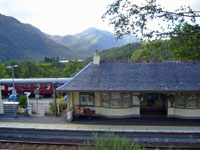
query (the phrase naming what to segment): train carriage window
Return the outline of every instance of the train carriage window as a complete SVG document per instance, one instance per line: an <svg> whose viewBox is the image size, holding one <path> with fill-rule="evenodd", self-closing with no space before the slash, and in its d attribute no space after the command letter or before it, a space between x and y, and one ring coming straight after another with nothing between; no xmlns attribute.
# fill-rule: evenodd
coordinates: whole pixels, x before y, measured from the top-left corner
<svg viewBox="0 0 200 150"><path fill-rule="evenodd" d="M27 86L28 89L31 89L31 85L29 83Z"/></svg>
<svg viewBox="0 0 200 150"><path fill-rule="evenodd" d="M19 90L24 90L25 88L25 84L19 84Z"/></svg>
<svg viewBox="0 0 200 150"><path fill-rule="evenodd" d="M12 84L8 84L8 91L12 91L13 89L13 88Z"/></svg>
<svg viewBox="0 0 200 150"><path fill-rule="evenodd" d="M36 84L34 84L34 89L39 89L40 88L40 84L38 83Z"/></svg>
<svg viewBox="0 0 200 150"><path fill-rule="evenodd" d="M46 83L44 86L44 90L45 89L49 90L51 88L51 84L50 83Z"/></svg>

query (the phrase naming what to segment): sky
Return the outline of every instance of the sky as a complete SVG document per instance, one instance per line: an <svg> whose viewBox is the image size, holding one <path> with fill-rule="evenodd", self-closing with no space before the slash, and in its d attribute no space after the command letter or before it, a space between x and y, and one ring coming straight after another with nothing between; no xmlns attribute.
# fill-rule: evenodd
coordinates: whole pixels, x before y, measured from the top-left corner
<svg viewBox="0 0 200 150"><path fill-rule="evenodd" d="M64 35L80 33L90 27L94 27L99 29L106 30L113 32L113 27L108 24L108 22L104 22L101 18L107 8L108 4L110 4L115 0L0 0L0 12L1 14L14 17L23 23L28 23L38 28L43 32L53 35ZM191 5L192 9L196 10L200 10L200 0L156 0L161 4L167 9L171 9L172 10L176 8L181 5ZM134 1L140 1L136 0Z"/></svg>

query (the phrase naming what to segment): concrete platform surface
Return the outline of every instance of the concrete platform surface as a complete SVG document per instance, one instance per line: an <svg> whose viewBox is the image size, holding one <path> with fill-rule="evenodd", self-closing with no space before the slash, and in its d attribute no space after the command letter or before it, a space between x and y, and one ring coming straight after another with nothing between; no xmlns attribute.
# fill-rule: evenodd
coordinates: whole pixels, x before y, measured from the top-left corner
<svg viewBox="0 0 200 150"><path fill-rule="evenodd" d="M0 122L0 128L4 128L21 129L29 129L48 130L60 130L79 131L102 131L121 132L131 132L150 133L200 133L200 127L183 127L167 126L132 126L112 125L94 125L74 124L58 124L38 123L29 123L9 122Z"/></svg>
<svg viewBox="0 0 200 150"><path fill-rule="evenodd" d="M23 129L21 128L28 129L35 129L54 130L58 130L81 131L104 131L121 132L125 132L160 133L200 133L200 120L193 120L165 118L139 118L119 119L112 119L100 117L95 117L91 120L86 119L88 118L81 117L76 120L72 122L67 122L66 120L66 116L57 117L51 116L19 116L16 118L11 118L1 117L0 115L0 128L10 128Z"/></svg>

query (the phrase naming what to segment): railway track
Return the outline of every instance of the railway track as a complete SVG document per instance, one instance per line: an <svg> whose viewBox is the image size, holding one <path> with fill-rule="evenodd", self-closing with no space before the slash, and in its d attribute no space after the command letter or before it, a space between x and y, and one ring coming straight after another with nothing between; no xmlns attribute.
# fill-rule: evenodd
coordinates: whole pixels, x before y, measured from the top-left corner
<svg viewBox="0 0 200 150"><path fill-rule="evenodd" d="M84 146L84 141L90 140L91 142L94 138L93 137L93 133L88 131L80 131L58 130L53 130L30 129L4 128L0 128L0 143L9 143L10 145L17 144L40 145L44 145L65 146L70 147L74 146L77 147L77 145ZM169 149L170 146L173 149L183 149L187 150L192 149L200 149L200 134L198 133L186 133L182 134L174 133L150 133L128 132L115 132L115 134L121 137L125 136L126 137L133 141L137 141L145 145L146 149L153 149L157 148L162 149ZM97 132L99 136L102 136L106 133L103 131L99 131Z"/></svg>
<svg viewBox="0 0 200 150"><path fill-rule="evenodd" d="M54 149L56 145L57 149L58 148L61 146L68 147L66 148L77 147L82 147L87 145L83 142L79 142L81 141L75 143L67 142L53 142L47 141L43 142L39 141L27 141L15 140L11 139L13 140L0 140L0 148L11 148L8 146L14 147L11 145L16 144L18 145L16 145L19 149L20 147L20 145L29 145L29 146L30 150L31 148L30 146L34 146L33 145L37 147L42 145L42 146L44 145L48 147L54 145ZM148 145L144 143L140 143L141 147L145 147L147 149L145 150L163 149L170 150L168 149L181 150L198 150L200 149L198 145L191 145L193 144L187 145L169 145L171 144L165 145L161 145L164 143L155 143L151 145L150 142ZM7 144L7 147L2 147L2 144ZM92 143L91 146L94 146Z"/></svg>
<svg viewBox="0 0 200 150"><path fill-rule="evenodd" d="M61 130L40 129L29 129L9 128L0 128L0 137L7 137L26 138L53 139L74 140L93 140L93 132L89 131L81 131ZM200 143L200 134L198 133L152 133L128 132L115 132L115 134L121 137L125 136L126 137L133 141L145 142L149 142L168 143L166 142L175 143ZM105 131L97 131L98 135L101 136L105 134Z"/></svg>

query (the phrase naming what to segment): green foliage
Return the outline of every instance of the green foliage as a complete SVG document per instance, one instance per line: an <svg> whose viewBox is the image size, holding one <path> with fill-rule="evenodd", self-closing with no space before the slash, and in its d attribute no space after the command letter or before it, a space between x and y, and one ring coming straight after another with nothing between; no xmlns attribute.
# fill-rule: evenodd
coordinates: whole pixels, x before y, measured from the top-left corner
<svg viewBox="0 0 200 150"><path fill-rule="evenodd" d="M185 26L183 27L177 27L176 29L177 35L172 37L170 41L171 47L171 52L174 56L176 59L183 60L200 60L200 27L199 25L195 25L185 24Z"/></svg>
<svg viewBox="0 0 200 150"><path fill-rule="evenodd" d="M139 49L135 51L132 55L131 60L150 60L151 59L150 56L150 52L146 49Z"/></svg>
<svg viewBox="0 0 200 150"><path fill-rule="evenodd" d="M138 3L134 1L130 0L116 0L111 4L109 5L107 10L103 16L102 18L104 19L108 19L109 23L114 26L115 32L118 36L120 38L124 35L128 34L132 34L138 36L138 35L144 39L147 38L151 38L153 37L154 39L163 38L169 37L175 33L174 30L175 29L177 25L182 26L187 22L191 22L195 23L196 19L196 18L200 17L199 12L200 11L194 11L189 7L191 6L182 6L178 9L174 11L169 11L164 8L155 1L157 0L146 0L142 2L144 3ZM152 29L150 24L158 22L157 23L156 29L154 25Z"/></svg>
<svg viewBox="0 0 200 150"><path fill-rule="evenodd" d="M50 102L49 105L49 110L47 114L49 115L53 115L55 111L55 107L53 102Z"/></svg>
<svg viewBox="0 0 200 150"><path fill-rule="evenodd" d="M59 111L61 112L67 108L67 102L63 100L65 99L63 97L58 99L57 98L57 103L59 107ZM53 115L55 111L55 107L54 102L50 102L49 105L50 109L49 110L48 115Z"/></svg>
<svg viewBox="0 0 200 150"><path fill-rule="evenodd" d="M83 146L83 149L86 150L145 150L144 146L142 149L141 147L138 143L138 142L131 141L127 138L126 137L122 137L122 138L115 134L110 132L106 132L104 136L99 136L98 133L93 133L94 143L87 141L86 146ZM94 146L91 145L94 144ZM80 149L82 148L81 146Z"/></svg>
<svg viewBox="0 0 200 150"><path fill-rule="evenodd" d="M22 108L26 108L27 104L27 99L26 95L21 94L18 99L19 104Z"/></svg>
<svg viewBox="0 0 200 150"><path fill-rule="evenodd" d="M67 101L65 101L63 97L58 99L59 108L60 112L61 112L67 108Z"/></svg>
<svg viewBox="0 0 200 150"><path fill-rule="evenodd" d="M6 74L6 70L5 65L0 62L0 78L8 77Z"/></svg>
<svg viewBox="0 0 200 150"><path fill-rule="evenodd" d="M55 78L68 77L72 77L84 67L84 64L81 63L76 60L70 60L69 63L61 63L53 58L52 57L51 61L46 61L37 63L33 61L29 60L19 63L19 62L13 60L9 62L6 64L4 64L0 62L0 78L11 78L11 69L6 69L6 66L11 65L16 65L17 63L18 67L16 68L14 68L14 74L15 78Z"/></svg>
<svg viewBox="0 0 200 150"><path fill-rule="evenodd" d="M68 64L67 62L65 69L64 67L63 72L66 77L70 77L74 76L77 72L79 72L82 67L83 67L80 62L77 61L79 60L70 60Z"/></svg>
<svg viewBox="0 0 200 150"><path fill-rule="evenodd" d="M161 40L157 40L159 41L148 42L144 42L140 44L142 45L140 49L139 49L134 52L133 53L131 57L131 60L173 60L173 55L171 55L170 50L170 48L169 41Z"/></svg>

